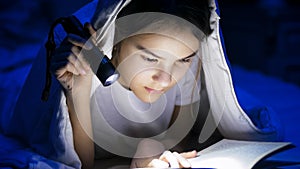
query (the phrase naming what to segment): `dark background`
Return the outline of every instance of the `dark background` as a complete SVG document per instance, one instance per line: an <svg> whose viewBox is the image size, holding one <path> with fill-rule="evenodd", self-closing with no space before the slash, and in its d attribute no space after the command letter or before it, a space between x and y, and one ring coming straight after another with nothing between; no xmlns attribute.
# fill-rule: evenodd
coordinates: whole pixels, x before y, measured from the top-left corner
<svg viewBox="0 0 300 169"><path fill-rule="evenodd" d="M300 55L297 49L300 47L300 1L292 0L220 0L219 3L221 14L221 18L220 22L222 27L229 59L233 64L237 64L251 70L258 70L268 75L276 76L285 81L291 82L300 85ZM68 15L75 11L81 6L91 0L78 0L74 1L64 0L14 0L8 1L0 0L0 21L1 25L0 32L0 53L12 52L24 44L38 44L45 38L50 25L56 17ZM0 61L6 62L11 62L10 66L14 67L15 62L24 62L21 56L10 56L10 61L3 54ZM34 56L24 57L28 64Z"/></svg>
<svg viewBox="0 0 300 169"><path fill-rule="evenodd" d="M220 22L224 37L227 54L232 65L232 74L234 82L267 105L273 107L275 111L279 114L285 128L286 136L286 140L291 141L300 146L299 124L300 114L300 55L299 51L300 47L300 0L219 0L219 5L221 14L221 18ZM43 45L51 24L57 17L69 15L91 0L0 0L0 102L0 119L5 120L13 111L18 96L21 90L32 63L38 51ZM294 158L299 157L299 151L293 155Z"/></svg>
<svg viewBox="0 0 300 169"><path fill-rule="evenodd" d="M241 65L246 68L254 70L258 70L269 75L277 76L283 80L300 85L300 54L299 50L300 44L300 1L294 0L245 0L241 1L235 0L220 0L219 4L221 11L221 24L223 31L228 56L232 63Z"/></svg>

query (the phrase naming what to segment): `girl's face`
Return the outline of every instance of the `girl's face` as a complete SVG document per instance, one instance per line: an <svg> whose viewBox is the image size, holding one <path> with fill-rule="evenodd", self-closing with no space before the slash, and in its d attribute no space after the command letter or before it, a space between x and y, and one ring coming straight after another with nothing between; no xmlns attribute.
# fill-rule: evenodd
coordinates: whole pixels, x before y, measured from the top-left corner
<svg viewBox="0 0 300 169"><path fill-rule="evenodd" d="M120 84L133 91L136 96L141 100L148 103L154 102L164 93L175 85L186 73L192 61L195 57L200 44L198 41L191 33L186 35L184 39L188 39L188 45L186 40L180 41L176 39L162 35L156 34L143 34L130 37L122 41L119 51L116 57L113 57L113 62L117 68L121 75L119 79Z"/></svg>

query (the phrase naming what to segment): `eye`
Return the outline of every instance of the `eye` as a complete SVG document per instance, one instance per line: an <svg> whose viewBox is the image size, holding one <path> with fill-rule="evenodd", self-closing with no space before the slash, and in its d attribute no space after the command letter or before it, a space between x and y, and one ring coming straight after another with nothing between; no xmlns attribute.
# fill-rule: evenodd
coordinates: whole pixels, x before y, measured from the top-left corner
<svg viewBox="0 0 300 169"><path fill-rule="evenodd" d="M190 63L192 59L190 57L188 58L184 58L179 60L179 62L184 63Z"/></svg>
<svg viewBox="0 0 300 169"><path fill-rule="evenodd" d="M158 62L158 59L154 58L148 57L141 55L141 56L145 61L150 62Z"/></svg>

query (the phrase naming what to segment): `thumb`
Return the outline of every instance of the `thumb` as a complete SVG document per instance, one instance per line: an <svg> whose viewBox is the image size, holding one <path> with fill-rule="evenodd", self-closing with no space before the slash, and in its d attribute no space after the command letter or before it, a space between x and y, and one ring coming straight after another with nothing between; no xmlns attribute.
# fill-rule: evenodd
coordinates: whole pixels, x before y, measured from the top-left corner
<svg viewBox="0 0 300 169"><path fill-rule="evenodd" d="M196 157L197 156L197 152L198 151L194 150L189 152L180 153L181 156L187 159Z"/></svg>

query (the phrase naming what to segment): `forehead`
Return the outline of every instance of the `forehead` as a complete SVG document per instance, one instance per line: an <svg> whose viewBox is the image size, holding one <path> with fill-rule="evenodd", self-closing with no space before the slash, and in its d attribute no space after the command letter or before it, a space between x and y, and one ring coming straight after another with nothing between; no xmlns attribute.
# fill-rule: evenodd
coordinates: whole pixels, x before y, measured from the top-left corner
<svg viewBox="0 0 300 169"><path fill-rule="evenodd" d="M154 34L164 36L182 43L183 44L195 51L199 48L199 43L202 38L204 34L196 26L185 20L181 18L172 15L160 13L147 12L149 13L142 13L130 15L117 19L116 24L115 44L128 38L133 36L145 34Z"/></svg>
<svg viewBox="0 0 300 169"><path fill-rule="evenodd" d="M160 34L141 34L130 37L123 42L128 45L134 46L141 49L146 48L144 49L149 49L156 52L166 52L173 55L181 57L184 57L189 55L197 51L199 47L199 43L197 39L192 37L189 38L187 42L177 37L173 37L167 36ZM188 36L187 34L184 38L185 38L189 37Z"/></svg>

